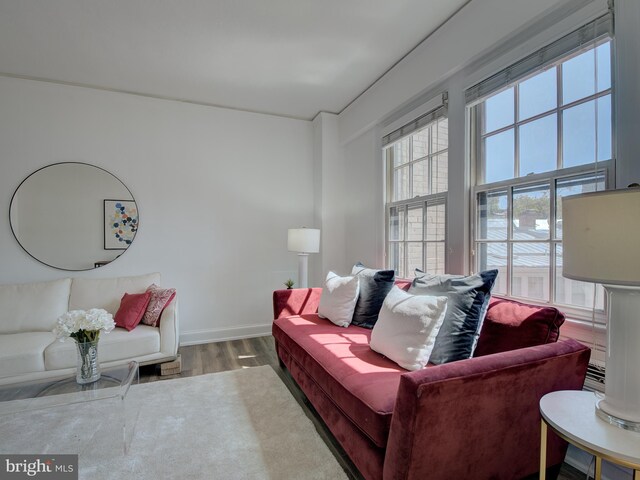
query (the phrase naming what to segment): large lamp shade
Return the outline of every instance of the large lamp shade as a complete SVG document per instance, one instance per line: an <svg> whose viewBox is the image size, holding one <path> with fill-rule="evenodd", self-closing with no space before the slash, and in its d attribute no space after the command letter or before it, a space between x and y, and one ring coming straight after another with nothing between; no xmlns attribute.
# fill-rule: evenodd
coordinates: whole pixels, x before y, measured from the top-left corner
<svg viewBox="0 0 640 480"><path fill-rule="evenodd" d="M562 200L563 206L562 222L563 226L563 275L572 279L606 284L623 285L640 285L640 187L631 189L606 191L566 197Z"/></svg>
<svg viewBox="0 0 640 480"><path fill-rule="evenodd" d="M620 427L640 432L640 310L640 188L583 194L564 198L562 211L563 235L563 276L573 279L603 284L607 295L607 306L608 310L605 397L597 403L596 412L600 418Z"/></svg>
<svg viewBox="0 0 640 480"><path fill-rule="evenodd" d="M292 252L307 253L318 253L320 244L320 229L300 228L288 229L288 251Z"/></svg>

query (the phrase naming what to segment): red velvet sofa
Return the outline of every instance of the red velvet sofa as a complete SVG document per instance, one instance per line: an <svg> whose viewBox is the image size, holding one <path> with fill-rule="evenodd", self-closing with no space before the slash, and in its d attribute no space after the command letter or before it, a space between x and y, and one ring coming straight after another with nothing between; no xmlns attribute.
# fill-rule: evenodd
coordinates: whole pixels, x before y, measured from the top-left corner
<svg viewBox="0 0 640 480"><path fill-rule="evenodd" d="M355 326L341 328L316 315L321 288L277 290L273 295L274 316L273 333L279 358L349 457L365 479L401 479L458 480L519 479L535 473L539 468L540 422L538 403L543 394L558 390L580 390L583 385L590 353L588 348L573 340L557 341L559 328L565 317L555 308L541 308L501 299L492 299L473 358L409 372L369 348L370 330ZM550 474L558 471L566 452L567 444L550 432L548 442L548 465ZM401 287L408 287L407 282L397 281Z"/></svg>

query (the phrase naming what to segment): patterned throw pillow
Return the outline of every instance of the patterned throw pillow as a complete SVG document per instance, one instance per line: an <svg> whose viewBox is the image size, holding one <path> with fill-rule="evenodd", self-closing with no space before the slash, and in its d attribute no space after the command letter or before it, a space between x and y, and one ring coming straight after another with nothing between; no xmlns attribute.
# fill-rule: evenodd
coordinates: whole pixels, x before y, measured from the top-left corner
<svg viewBox="0 0 640 480"><path fill-rule="evenodd" d="M160 316L167 305L172 301L176 294L176 290L174 288L164 289L154 284L150 285L146 291L150 293L151 297L149 303L142 319L142 323L151 326L155 327L159 326Z"/></svg>

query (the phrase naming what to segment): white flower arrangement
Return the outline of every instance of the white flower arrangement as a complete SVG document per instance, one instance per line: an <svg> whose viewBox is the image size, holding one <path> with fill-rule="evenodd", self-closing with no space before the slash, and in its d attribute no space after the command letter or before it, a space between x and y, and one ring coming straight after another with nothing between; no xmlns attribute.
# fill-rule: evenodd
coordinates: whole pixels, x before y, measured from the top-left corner
<svg viewBox="0 0 640 480"><path fill-rule="evenodd" d="M87 311L83 310L76 310L70 311L64 314L57 319L57 323L53 330L53 332L60 341L63 341L70 337L75 339L79 343L97 341L101 331L108 333L116 327L112 315L103 309L94 308Z"/></svg>

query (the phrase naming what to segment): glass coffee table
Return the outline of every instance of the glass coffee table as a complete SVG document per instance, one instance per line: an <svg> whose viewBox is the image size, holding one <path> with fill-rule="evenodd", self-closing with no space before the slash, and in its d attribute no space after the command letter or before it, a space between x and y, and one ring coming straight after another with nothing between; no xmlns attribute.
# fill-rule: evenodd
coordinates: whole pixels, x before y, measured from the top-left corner
<svg viewBox="0 0 640 480"><path fill-rule="evenodd" d="M127 403L128 393L132 384L139 382L138 362L133 361L123 365L101 369L101 378L95 382L83 385L76 383L75 373L61 377L35 380L0 386L0 429L8 432L12 430L29 432L29 438L22 440L14 435L9 441L8 435L1 435L7 440L0 440L0 451L14 450L13 453L63 453L65 452L15 451L16 448L53 449L57 446L61 448L78 448L79 450L68 452L80 454L86 443L94 443L98 440L103 441L111 447L127 454L129 448L135 423L135 409ZM61 432L59 441L55 440L55 431ZM42 445L37 444L41 440Z"/></svg>

